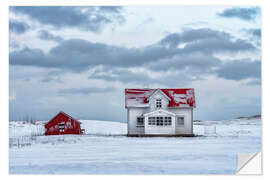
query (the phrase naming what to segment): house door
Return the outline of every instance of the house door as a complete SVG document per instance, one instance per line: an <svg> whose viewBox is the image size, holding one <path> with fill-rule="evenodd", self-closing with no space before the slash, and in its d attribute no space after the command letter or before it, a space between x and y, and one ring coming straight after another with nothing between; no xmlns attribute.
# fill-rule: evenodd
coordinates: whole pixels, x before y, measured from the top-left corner
<svg viewBox="0 0 270 180"><path fill-rule="evenodd" d="M175 133L177 134L181 133L179 130L179 129L184 128L184 116L176 116L175 119Z"/></svg>

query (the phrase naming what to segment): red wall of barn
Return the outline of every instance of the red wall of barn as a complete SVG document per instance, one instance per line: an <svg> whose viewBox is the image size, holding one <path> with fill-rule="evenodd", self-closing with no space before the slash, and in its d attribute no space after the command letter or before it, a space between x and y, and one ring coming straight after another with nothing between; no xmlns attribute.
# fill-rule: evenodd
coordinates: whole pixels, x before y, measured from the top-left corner
<svg viewBox="0 0 270 180"><path fill-rule="evenodd" d="M70 134L81 134L81 132L80 123L77 121L66 115L62 113L60 113L56 116L45 125L45 130L46 128L45 135L53 135ZM65 126L64 132L60 132L58 126L59 123L63 122L64 122Z"/></svg>

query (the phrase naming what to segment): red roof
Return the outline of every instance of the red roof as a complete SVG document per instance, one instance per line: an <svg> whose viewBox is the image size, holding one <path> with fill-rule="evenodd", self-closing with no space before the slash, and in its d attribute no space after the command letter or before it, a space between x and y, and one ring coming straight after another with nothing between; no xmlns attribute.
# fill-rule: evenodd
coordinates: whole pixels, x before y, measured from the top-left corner
<svg viewBox="0 0 270 180"><path fill-rule="evenodd" d="M62 111L59 112L59 113L52 118L49 122L45 123L45 126L47 124L52 120L58 116L61 115L68 117L68 118L73 120L81 124L81 122L69 115Z"/></svg>
<svg viewBox="0 0 270 180"><path fill-rule="evenodd" d="M195 107L195 98L194 89L192 88L186 88L184 89L159 89L170 99L169 102L168 107ZM148 107L149 105L149 98L157 89L125 89L125 107Z"/></svg>

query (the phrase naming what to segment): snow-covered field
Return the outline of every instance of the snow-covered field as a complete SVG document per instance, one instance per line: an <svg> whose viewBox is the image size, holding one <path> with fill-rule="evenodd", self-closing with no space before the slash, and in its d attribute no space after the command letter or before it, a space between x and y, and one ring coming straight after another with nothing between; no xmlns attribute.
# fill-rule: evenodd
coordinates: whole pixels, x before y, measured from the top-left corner
<svg viewBox="0 0 270 180"><path fill-rule="evenodd" d="M36 125L24 124L21 122L10 122L10 138L30 136L31 138L26 146L16 146L16 142L10 146L9 153L9 169L11 174L232 174L236 172L238 153L257 153L261 148L261 119L240 119L242 120L211 121L197 122L194 126L194 133L203 136L193 137L156 137L140 138L121 136L127 132L126 123L88 120L81 120L82 126L86 131L86 135L45 136L39 135L43 133L42 122L37 123Z"/></svg>

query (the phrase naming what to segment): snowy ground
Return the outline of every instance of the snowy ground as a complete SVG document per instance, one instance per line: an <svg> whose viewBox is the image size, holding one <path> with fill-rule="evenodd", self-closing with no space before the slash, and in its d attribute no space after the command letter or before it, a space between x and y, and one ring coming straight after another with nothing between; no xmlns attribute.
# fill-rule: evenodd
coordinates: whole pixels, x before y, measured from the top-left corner
<svg viewBox="0 0 270 180"><path fill-rule="evenodd" d="M126 133L126 123L82 120L82 126L86 131L87 135L44 136L34 136L26 146L11 146L9 153L9 169L11 174L233 174L237 168L237 153L257 153L261 148L261 119L240 119L242 120L196 122L194 126L194 130L195 134L204 135L197 137L169 137L171 138L161 137L137 138L133 137L119 136ZM37 126L40 128L35 128L34 125L24 124L13 121L10 125L10 137L25 135L42 133L41 121ZM21 133L14 132L14 128L20 128ZM213 133L216 126L216 133ZM32 127L32 132L28 129Z"/></svg>

